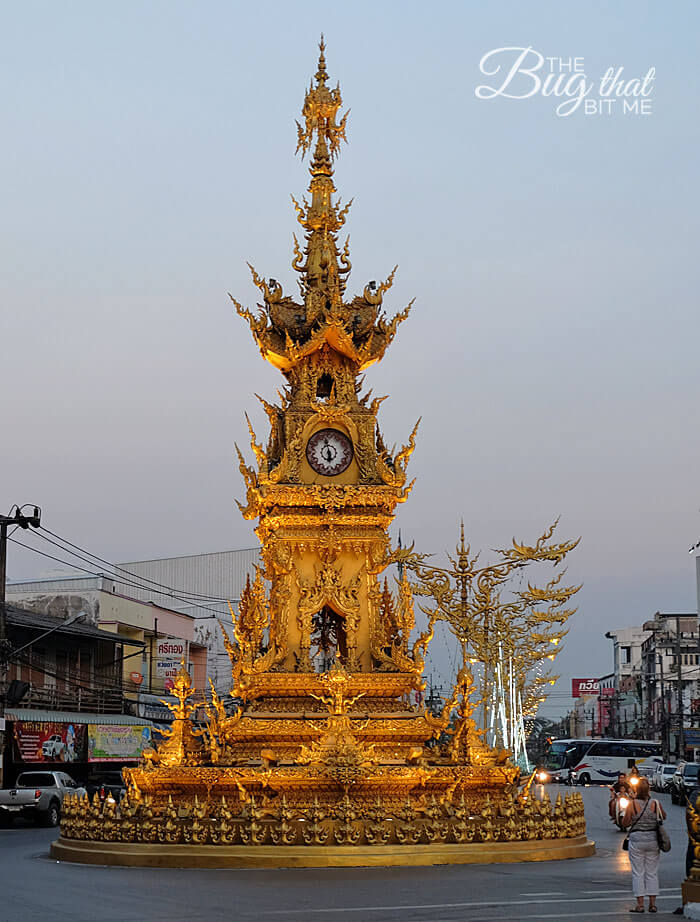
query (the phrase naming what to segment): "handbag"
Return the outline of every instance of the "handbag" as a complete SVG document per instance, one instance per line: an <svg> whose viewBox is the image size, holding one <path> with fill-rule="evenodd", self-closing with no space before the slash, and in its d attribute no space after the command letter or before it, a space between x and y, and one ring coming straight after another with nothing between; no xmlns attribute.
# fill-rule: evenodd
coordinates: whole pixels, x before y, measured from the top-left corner
<svg viewBox="0 0 700 922"><path fill-rule="evenodd" d="M644 808L641 812L635 819L634 823L630 827L626 836L622 843L622 850L627 851L629 850L629 834L633 831L634 827L644 814L648 806L650 801L648 799L645 804ZM657 839L658 837L658 826L657 824ZM670 842L669 847L670 849Z"/></svg>
<svg viewBox="0 0 700 922"><path fill-rule="evenodd" d="M671 850L671 841L661 818L659 817L657 811L657 822L656 833L657 843L660 851L666 853Z"/></svg>

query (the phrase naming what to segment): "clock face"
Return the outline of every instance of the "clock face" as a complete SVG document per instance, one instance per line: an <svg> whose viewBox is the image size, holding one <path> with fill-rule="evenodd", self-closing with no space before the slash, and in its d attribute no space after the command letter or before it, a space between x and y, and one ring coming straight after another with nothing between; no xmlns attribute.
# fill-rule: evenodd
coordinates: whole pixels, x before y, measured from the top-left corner
<svg viewBox="0 0 700 922"><path fill-rule="evenodd" d="M353 458L353 448L350 439L343 433L338 430L329 428L318 431L312 435L307 444L306 453L307 459L314 472L327 476L335 476L345 471L349 466Z"/></svg>

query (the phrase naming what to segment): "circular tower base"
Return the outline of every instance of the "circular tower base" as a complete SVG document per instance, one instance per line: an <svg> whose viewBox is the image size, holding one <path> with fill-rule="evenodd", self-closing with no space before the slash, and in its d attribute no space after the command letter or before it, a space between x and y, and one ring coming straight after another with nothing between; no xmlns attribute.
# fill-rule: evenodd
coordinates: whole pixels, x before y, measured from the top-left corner
<svg viewBox="0 0 700 922"><path fill-rule="evenodd" d="M572 838L525 841L456 844L360 846L239 846L178 845L102 842L59 838L50 847L51 857L59 860L89 864L136 867L185 868L219 869L224 868L291 868L425 866L447 864L489 864L557 860L588 857L595 853L595 843L584 835Z"/></svg>

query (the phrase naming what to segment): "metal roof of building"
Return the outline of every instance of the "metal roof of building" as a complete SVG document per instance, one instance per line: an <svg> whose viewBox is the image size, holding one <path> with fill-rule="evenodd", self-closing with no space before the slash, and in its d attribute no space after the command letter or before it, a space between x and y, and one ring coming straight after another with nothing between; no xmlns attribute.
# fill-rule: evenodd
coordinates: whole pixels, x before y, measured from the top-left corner
<svg viewBox="0 0 700 922"><path fill-rule="evenodd" d="M101 630L93 626L76 621L70 624L65 624L60 619L53 616L25 610L13 605L6 605L7 623L16 627L34 629L41 631L55 630L56 634L72 635L86 639L105 641L115 644L144 647L145 643L113 633Z"/></svg>
<svg viewBox="0 0 700 922"><path fill-rule="evenodd" d="M129 725L150 726L152 721L124 714L111 714L84 712L67 712L38 709L8 707L5 713L5 719L16 721L57 722L66 723L118 725Z"/></svg>
<svg viewBox="0 0 700 922"><path fill-rule="evenodd" d="M138 578L149 582L150 588L130 587L122 590L136 598L153 601L197 617L211 616L207 609L220 610L223 615L228 613L227 601L238 603L248 575L255 576L255 566L261 562L259 546L243 549L160 559L126 562L118 565ZM172 599L173 594L181 599Z"/></svg>

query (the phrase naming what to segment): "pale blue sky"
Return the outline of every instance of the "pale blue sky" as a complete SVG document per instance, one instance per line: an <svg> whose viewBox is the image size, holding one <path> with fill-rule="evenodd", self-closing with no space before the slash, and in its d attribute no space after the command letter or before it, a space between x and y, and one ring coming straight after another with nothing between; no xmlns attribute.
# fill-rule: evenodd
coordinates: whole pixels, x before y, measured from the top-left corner
<svg viewBox="0 0 700 922"><path fill-rule="evenodd" d="M291 286L292 203L307 185L306 167L294 156L295 122L316 59L318 34L326 32L328 68L352 110L335 180L342 196L356 198L349 218L355 291L400 264L391 306L417 303L384 362L367 376L376 393L391 393L382 410L387 443L404 440L418 415L424 418L412 466L419 482L396 522L424 551L452 547L460 514L475 546L502 546L513 536L532 538L559 513L562 534L583 536L569 572L586 586L560 667L565 675L600 675L612 667L606 629L640 622L656 611L695 608L694 563L685 550L700 537L697 404L698 358L698 6L694 3L326 3L168 3L15 3L3 15L0 167L5 181L0 221L4 432L0 505L39 501L46 526L111 559L133 559L249 546L254 536L232 501L242 493L232 442L246 443L244 409L266 430L252 393L273 398L280 376L262 362L225 292L251 305L256 299L245 262ZM556 116L551 98L478 100L479 60L489 50L508 45L531 46L547 56L582 57L591 78L620 65L631 78L656 67L651 116ZM33 575L48 564L11 553L10 576Z"/></svg>

